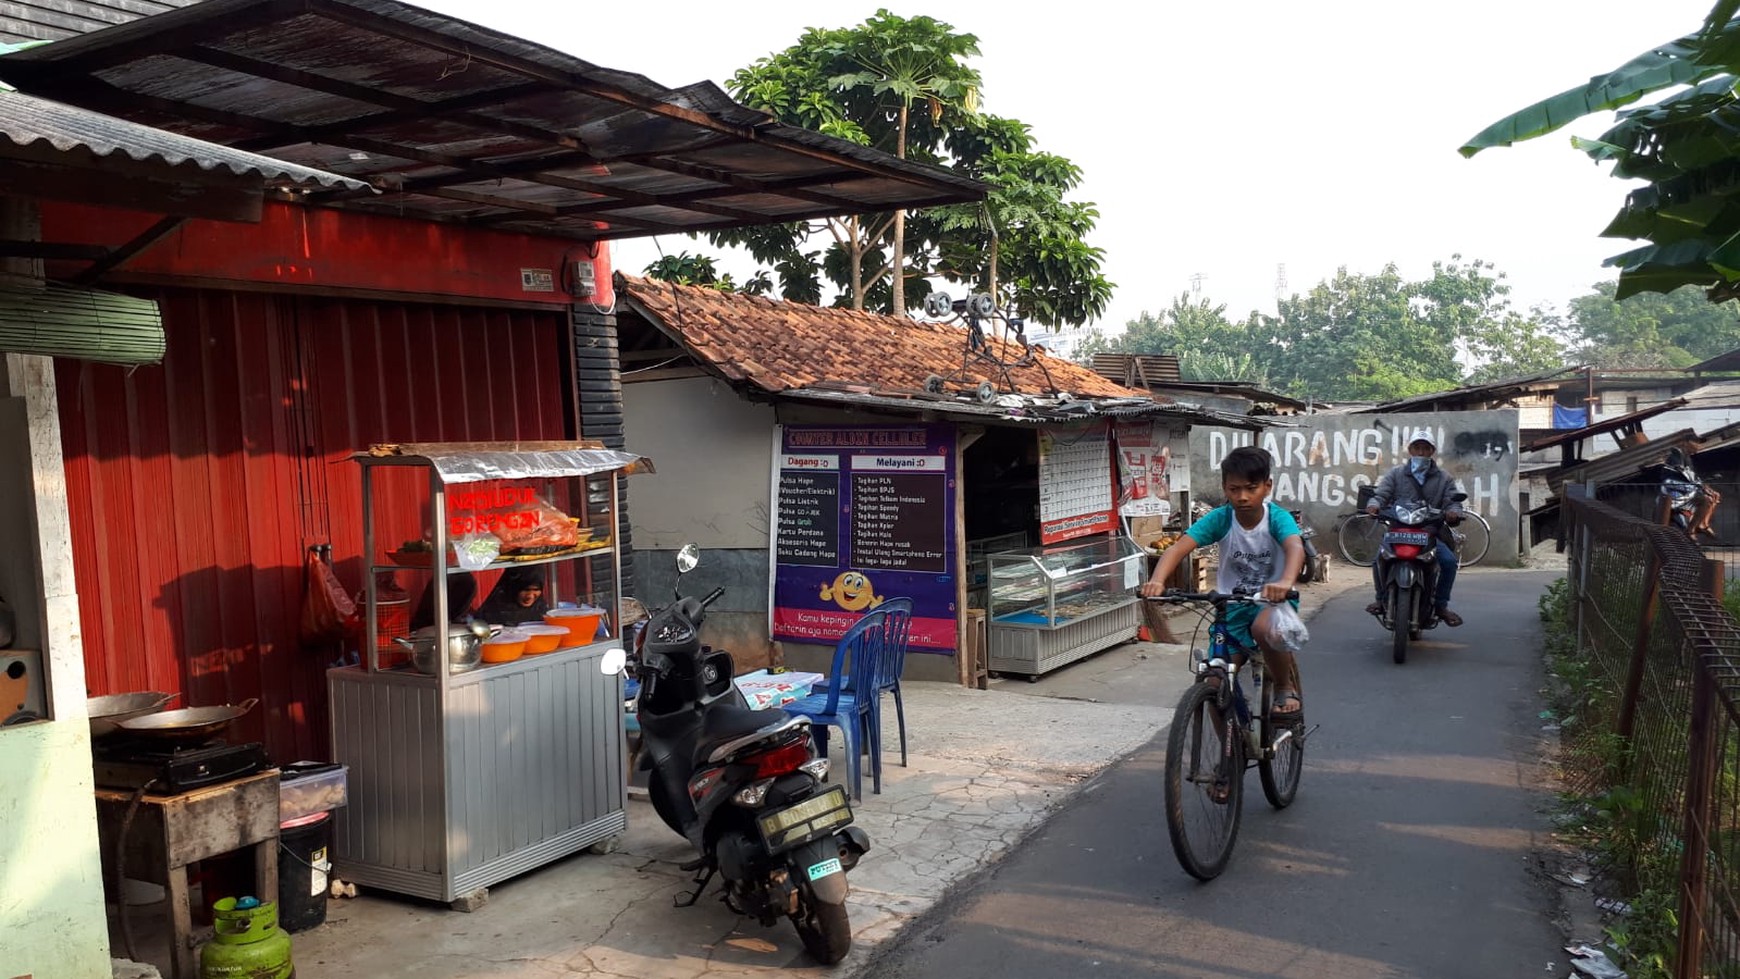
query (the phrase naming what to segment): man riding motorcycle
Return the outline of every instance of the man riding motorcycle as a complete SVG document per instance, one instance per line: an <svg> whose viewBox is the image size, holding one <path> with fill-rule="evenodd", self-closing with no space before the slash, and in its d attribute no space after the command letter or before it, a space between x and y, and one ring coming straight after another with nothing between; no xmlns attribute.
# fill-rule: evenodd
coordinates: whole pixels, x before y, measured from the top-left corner
<svg viewBox="0 0 1740 979"><path fill-rule="evenodd" d="M1394 467L1380 481L1367 507L1367 512L1375 516L1384 508L1399 500L1419 501L1445 512L1445 524L1453 526L1462 520L1462 504L1452 499L1455 489L1453 479L1438 467L1434 459L1436 448L1435 439L1427 429L1419 429L1414 432L1408 446L1409 458L1407 463ZM1463 619L1449 607L1459 559L1448 543L1440 536L1436 549L1440 571L1434 600L1439 620L1451 627L1461 626ZM1373 577L1377 600L1365 608L1369 614L1380 615L1383 611L1383 582L1379 576L1381 562L1373 562Z"/></svg>

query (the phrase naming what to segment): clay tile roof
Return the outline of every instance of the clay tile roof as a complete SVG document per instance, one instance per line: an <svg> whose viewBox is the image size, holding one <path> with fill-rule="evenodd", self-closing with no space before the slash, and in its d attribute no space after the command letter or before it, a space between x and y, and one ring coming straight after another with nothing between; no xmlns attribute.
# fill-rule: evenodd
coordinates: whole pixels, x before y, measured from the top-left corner
<svg viewBox="0 0 1740 979"><path fill-rule="evenodd" d="M619 275L618 295L730 380L749 382L772 393L824 386L856 385L874 392L917 392L932 374L949 378L950 389L989 380L1003 388L1002 377L993 377L982 362L966 369L971 380L952 380L961 369L968 334L964 327L839 308L826 308ZM1080 398L1149 398L1148 392L1123 387L1083 366L1041 353L1044 372L1037 365L1010 369L1018 394L1050 395L1046 373L1058 391ZM1008 362L1019 358L1020 348L992 337L990 348Z"/></svg>

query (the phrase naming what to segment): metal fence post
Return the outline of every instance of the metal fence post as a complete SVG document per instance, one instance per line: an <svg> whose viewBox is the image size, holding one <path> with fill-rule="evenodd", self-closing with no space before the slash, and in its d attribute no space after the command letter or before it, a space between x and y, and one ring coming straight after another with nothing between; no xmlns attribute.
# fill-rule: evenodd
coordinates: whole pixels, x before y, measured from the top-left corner
<svg viewBox="0 0 1740 979"><path fill-rule="evenodd" d="M1660 582L1663 566L1662 556L1653 543L1645 538L1649 550L1641 608L1626 680L1622 695L1616 733L1629 743L1634 731L1637 706L1657 611Z"/></svg>
<svg viewBox="0 0 1740 979"><path fill-rule="evenodd" d="M1674 972L1675 979L1695 979L1702 975L1710 845L1709 824L1716 764L1720 750L1715 734L1715 682L1701 649L1694 648L1693 683L1688 731L1688 770L1684 801L1679 913L1680 933ZM1702 561L1700 586L1720 604L1725 582L1725 565L1719 560Z"/></svg>

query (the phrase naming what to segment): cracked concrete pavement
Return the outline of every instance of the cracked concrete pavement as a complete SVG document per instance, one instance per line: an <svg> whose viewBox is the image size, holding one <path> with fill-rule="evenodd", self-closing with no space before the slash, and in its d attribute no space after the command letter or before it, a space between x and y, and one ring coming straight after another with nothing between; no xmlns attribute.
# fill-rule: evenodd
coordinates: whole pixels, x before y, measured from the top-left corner
<svg viewBox="0 0 1740 979"><path fill-rule="evenodd" d="M1147 742L1164 728L1187 677L1184 646L1137 642L1118 646L1031 683L1015 678L995 680L985 692L945 684L910 682L905 685L910 766L901 768L891 702L885 724L883 791L873 795L868 771L856 817L874 847L850 876L854 951L833 970L810 962L788 921L767 928L724 907L716 882L693 908L674 907L673 900L692 886L678 865L691 858L686 842L665 827L642 797L629 798L628 829L610 853L582 853L492 887L487 905L470 914L377 892L330 903L325 925L293 936L296 971L302 979L411 976L420 978L629 977L636 979L690 979L763 975L774 969L805 975L861 974L890 936L937 903L952 886L998 861L1094 775ZM162 904L133 908L135 935L161 936ZM1360 577L1342 574L1340 582L1307 588L1306 614ZM160 936L140 941L140 958L165 963ZM831 741L835 773L845 771L839 738Z"/></svg>

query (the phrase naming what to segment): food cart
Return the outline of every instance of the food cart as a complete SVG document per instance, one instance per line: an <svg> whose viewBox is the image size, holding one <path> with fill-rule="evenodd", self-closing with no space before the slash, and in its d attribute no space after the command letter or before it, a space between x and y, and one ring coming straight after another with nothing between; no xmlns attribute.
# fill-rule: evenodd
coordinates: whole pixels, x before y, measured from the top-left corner
<svg viewBox="0 0 1740 979"><path fill-rule="evenodd" d="M361 663L328 671L334 758L349 767L349 802L334 826L334 872L348 881L470 909L481 903L490 885L621 834L625 827L625 757L620 679L598 670L621 607L617 475L651 470L647 459L590 442L379 445L353 457L362 468L362 536L366 575ZM608 554L613 571L604 620L551 651L494 662L456 660L450 645L464 645L446 587L454 575L487 573L515 566L541 569L549 603L587 587L587 559ZM478 568L477 542L487 530L535 523L565 505L577 544L510 550ZM399 601L393 585L400 576L412 577L411 604L424 587L433 604L433 622L413 656L395 656L394 632L408 623L383 601ZM423 547L394 546L408 526L425 533ZM460 567L458 542L473 568Z"/></svg>

